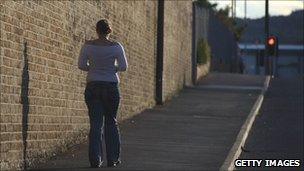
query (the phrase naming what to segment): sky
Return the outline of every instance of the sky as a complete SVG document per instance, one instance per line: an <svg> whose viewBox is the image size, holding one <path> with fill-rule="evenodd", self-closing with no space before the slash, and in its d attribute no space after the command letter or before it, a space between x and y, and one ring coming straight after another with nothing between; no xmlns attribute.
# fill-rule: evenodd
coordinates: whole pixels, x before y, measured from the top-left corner
<svg viewBox="0 0 304 171"><path fill-rule="evenodd" d="M276 15L289 15L292 11L302 9L304 8L304 0L269 0L269 13L271 16ZM247 18L253 18L251 19L263 17L265 14L265 0L247 0ZM242 18L244 17L244 10L245 0L236 0L236 16ZM227 5L231 6L231 0L208 0L212 3L216 3L218 4L218 8L223 8Z"/></svg>

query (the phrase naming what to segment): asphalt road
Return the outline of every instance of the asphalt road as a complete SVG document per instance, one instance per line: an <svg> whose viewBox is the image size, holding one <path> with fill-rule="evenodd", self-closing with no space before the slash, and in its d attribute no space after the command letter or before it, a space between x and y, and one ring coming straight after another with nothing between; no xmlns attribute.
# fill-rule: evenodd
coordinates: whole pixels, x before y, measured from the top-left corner
<svg viewBox="0 0 304 171"><path fill-rule="evenodd" d="M303 170L303 134L304 136L303 127L303 77L299 78L276 78L271 80L270 86L266 95L259 114L256 119L246 142L245 147L239 159L262 159L264 163L261 168L253 167L238 167L239 170L278 170L282 171L297 170ZM274 159L278 160L295 159L301 160L301 167L265 167L265 159Z"/></svg>

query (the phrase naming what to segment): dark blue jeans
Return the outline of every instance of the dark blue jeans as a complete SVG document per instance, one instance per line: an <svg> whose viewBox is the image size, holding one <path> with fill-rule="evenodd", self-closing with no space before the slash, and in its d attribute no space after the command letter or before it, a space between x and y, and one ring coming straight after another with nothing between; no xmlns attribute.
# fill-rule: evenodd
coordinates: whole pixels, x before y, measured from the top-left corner
<svg viewBox="0 0 304 171"><path fill-rule="evenodd" d="M120 137L116 118L120 100L120 94L119 90L118 83L113 82L95 81L87 83L85 90L85 100L88 110L90 121L89 144L89 158L91 165L97 165L101 164L103 160L102 143L103 132L106 146L106 154L108 162L117 161L120 156Z"/></svg>

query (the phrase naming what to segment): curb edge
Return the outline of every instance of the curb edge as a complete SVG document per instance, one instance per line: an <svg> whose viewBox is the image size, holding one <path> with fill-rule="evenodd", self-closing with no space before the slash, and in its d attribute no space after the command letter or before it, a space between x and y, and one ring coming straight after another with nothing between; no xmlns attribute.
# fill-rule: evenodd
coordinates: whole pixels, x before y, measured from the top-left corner
<svg viewBox="0 0 304 171"><path fill-rule="evenodd" d="M253 106L250 112L242 126L233 145L228 154L224 162L220 168L220 171L231 171L235 169L234 165L234 161L240 156L241 152L241 148L245 143L254 121L261 107L264 97L265 94L268 89L271 78L271 76L266 76L263 87L261 93L258 97Z"/></svg>

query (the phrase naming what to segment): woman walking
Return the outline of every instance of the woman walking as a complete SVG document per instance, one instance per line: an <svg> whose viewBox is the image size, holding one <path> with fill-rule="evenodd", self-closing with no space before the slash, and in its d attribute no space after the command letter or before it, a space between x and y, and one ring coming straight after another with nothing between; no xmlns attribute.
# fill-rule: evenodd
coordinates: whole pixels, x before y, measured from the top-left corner
<svg viewBox="0 0 304 171"><path fill-rule="evenodd" d="M103 132L104 135L106 147L107 167L116 167L120 162L120 137L116 117L120 101L119 82L119 78L117 72L122 71L126 71L128 65L123 47L120 43L109 40L109 36L112 31L110 26L107 20L103 19L96 23L96 30L98 37L98 39L87 41L85 43L82 47L79 57L78 64L79 70L88 71L86 80L87 82L85 90L85 100L87 107L90 121L89 144L89 160L92 168L101 167L103 160L102 144Z"/></svg>

